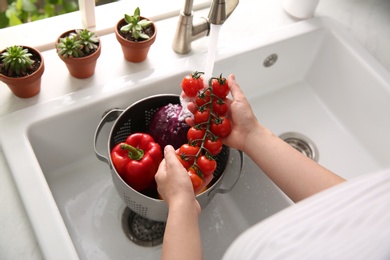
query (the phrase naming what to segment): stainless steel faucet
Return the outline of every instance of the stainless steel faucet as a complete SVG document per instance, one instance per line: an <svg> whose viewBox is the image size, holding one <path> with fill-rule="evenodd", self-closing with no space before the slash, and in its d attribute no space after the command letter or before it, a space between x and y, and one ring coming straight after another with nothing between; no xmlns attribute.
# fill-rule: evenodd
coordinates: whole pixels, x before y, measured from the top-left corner
<svg viewBox="0 0 390 260"><path fill-rule="evenodd" d="M178 24L175 35L172 47L174 51L180 54L188 54L191 50L191 42L205 36L208 36L210 29L210 24L214 24L219 25L223 24L225 21L235 9L239 2L239 0L223 0L212 0L209 13L208 18L201 17L195 21L194 20L192 8L193 8L193 0L185 0L184 8L180 12Z"/></svg>

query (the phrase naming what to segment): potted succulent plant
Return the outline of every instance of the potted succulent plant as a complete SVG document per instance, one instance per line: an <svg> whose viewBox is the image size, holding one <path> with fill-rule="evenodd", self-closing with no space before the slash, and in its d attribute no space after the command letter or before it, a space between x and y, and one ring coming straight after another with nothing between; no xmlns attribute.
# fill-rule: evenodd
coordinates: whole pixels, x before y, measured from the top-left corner
<svg viewBox="0 0 390 260"><path fill-rule="evenodd" d="M77 78L83 79L91 76L95 73L96 64L101 52L101 43L99 37L95 33L90 31L86 29L74 29L76 30L71 30L64 33L58 38L55 46L57 51L58 56L64 61L71 75Z"/></svg>
<svg viewBox="0 0 390 260"><path fill-rule="evenodd" d="M144 17L140 16L140 10L138 6L132 15L125 14L123 18L119 21L115 27L115 31L116 37L118 41L121 45L122 49L125 59L131 62L140 62L144 61L147 57L150 47L154 42L156 38L157 33L157 29L154 22Z"/></svg>
<svg viewBox="0 0 390 260"><path fill-rule="evenodd" d="M31 47L15 45L7 48L0 53L0 80L4 82L16 96L23 98L33 97L39 93L41 88L41 78L44 72L44 62L43 57L37 49Z"/></svg>

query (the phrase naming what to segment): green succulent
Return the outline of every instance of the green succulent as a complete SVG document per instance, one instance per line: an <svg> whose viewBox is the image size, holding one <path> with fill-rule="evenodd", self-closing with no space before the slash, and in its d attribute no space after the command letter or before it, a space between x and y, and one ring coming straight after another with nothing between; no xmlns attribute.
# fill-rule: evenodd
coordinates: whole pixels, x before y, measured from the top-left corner
<svg viewBox="0 0 390 260"><path fill-rule="evenodd" d="M85 55L82 51L83 45L82 47L82 42L75 37L71 36L66 36L68 37L60 38L59 42L56 47L57 49L58 55L59 55L65 58L73 57L77 58L78 57L82 57Z"/></svg>
<svg viewBox="0 0 390 260"><path fill-rule="evenodd" d="M83 57L89 54L94 50L98 49L99 40L98 36L93 32L91 32L86 29L76 29L75 32L70 33L67 37L60 38L59 42L56 46L57 51L58 55L59 55L65 58L73 57L77 58L79 57Z"/></svg>
<svg viewBox="0 0 390 260"><path fill-rule="evenodd" d="M92 51L97 49L98 48L99 40L98 36L93 32L90 31L86 29L82 30L83 29L76 29L74 35L75 33L75 37L78 37L80 40L83 46L83 50L85 53L89 53Z"/></svg>
<svg viewBox="0 0 390 260"><path fill-rule="evenodd" d="M24 48L20 46L14 46L6 48L6 49L1 55L2 62L5 70L11 75L23 76L27 74L27 70L31 68L34 61L30 58L32 55L27 48Z"/></svg>
<svg viewBox="0 0 390 260"><path fill-rule="evenodd" d="M127 24L121 27L119 31L125 32L129 32L130 30L132 35L136 40L140 38L143 39L149 39L150 37L146 34L144 33L144 29L148 28L152 23L153 22L146 19L140 20L140 11L139 7L137 7L134 12L133 16L126 14L125 14L124 18L127 23Z"/></svg>

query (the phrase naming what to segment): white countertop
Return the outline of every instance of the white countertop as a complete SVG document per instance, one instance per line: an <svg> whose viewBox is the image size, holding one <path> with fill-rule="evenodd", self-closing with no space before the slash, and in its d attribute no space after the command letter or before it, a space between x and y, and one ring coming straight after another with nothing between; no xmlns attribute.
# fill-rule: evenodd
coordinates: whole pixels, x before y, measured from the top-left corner
<svg viewBox="0 0 390 260"><path fill-rule="evenodd" d="M143 68L161 65L162 55L167 59L177 56L170 47L176 27L168 31L159 31L156 44L166 45L168 51L164 53L154 52L152 47L147 60L140 64L132 64L124 61L120 48L113 34L109 34L101 37L102 43L102 53L97 66L95 75L91 78L84 80L79 80L71 77L62 62L57 56L54 50L43 51L46 67L42 82L41 94L29 99L19 99L11 93L7 86L0 82L0 117L21 109L37 104L83 89L99 85ZM364 47L381 63L386 70L390 72L390 51L388 47L390 40L390 2L385 0L329 0L321 1L317 9L316 16L325 16L333 18L346 28L357 40ZM0 149L0 204L1 208L0 215L0 259L42 259L40 250L36 242L11 175L7 167L2 151ZM230 40L232 36L242 32L242 27L238 23L243 16L247 20L252 21L245 30L253 30L257 34L261 34L290 23L297 21L283 12L279 1L242 0L236 10L223 26L220 35L220 46ZM193 44L193 52L207 50L207 39L201 39ZM174 21L176 25L177 17L163 21L159 21L157 25ZM201 11L195 15L206 15L206 11Z"/></svg>

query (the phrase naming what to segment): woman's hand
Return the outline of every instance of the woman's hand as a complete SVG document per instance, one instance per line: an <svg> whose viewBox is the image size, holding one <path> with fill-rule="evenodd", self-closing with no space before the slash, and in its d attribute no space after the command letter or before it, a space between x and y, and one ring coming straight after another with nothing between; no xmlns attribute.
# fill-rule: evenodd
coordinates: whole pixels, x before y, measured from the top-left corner
<svg viewBox="0 0 390 260"><path fill-rule="evenodd" d="M173 147L168 144L165 148L164 153L165 159L161 163L155 177L157 183L158 191L161 196L166 202L169 208L175 205L183 202L190 204L194 204L199 214L200 212L200 207L198 202L195 198L193 187L189 176L186 170L179 161L176 156L175 151Z"/></svg>
<svg viewBox="0 0 390 260"><path fill-rule="evenodd" d="M231 74L227 79L233 99L227 98L225 102L228 106L229 110L228 116L230 117L232 130L228 137L222 139L223 143L230 147L235 148L241 150L245 152L246 145L245 141L248 140L248 136L254 131L259 124L256 118L248 101L237 83L233 74ZM196 104L192 103L188 103L188 109L193 113L197 110ZM193 125L193 119L187 118L186 120L188 124Z"/></svg>

